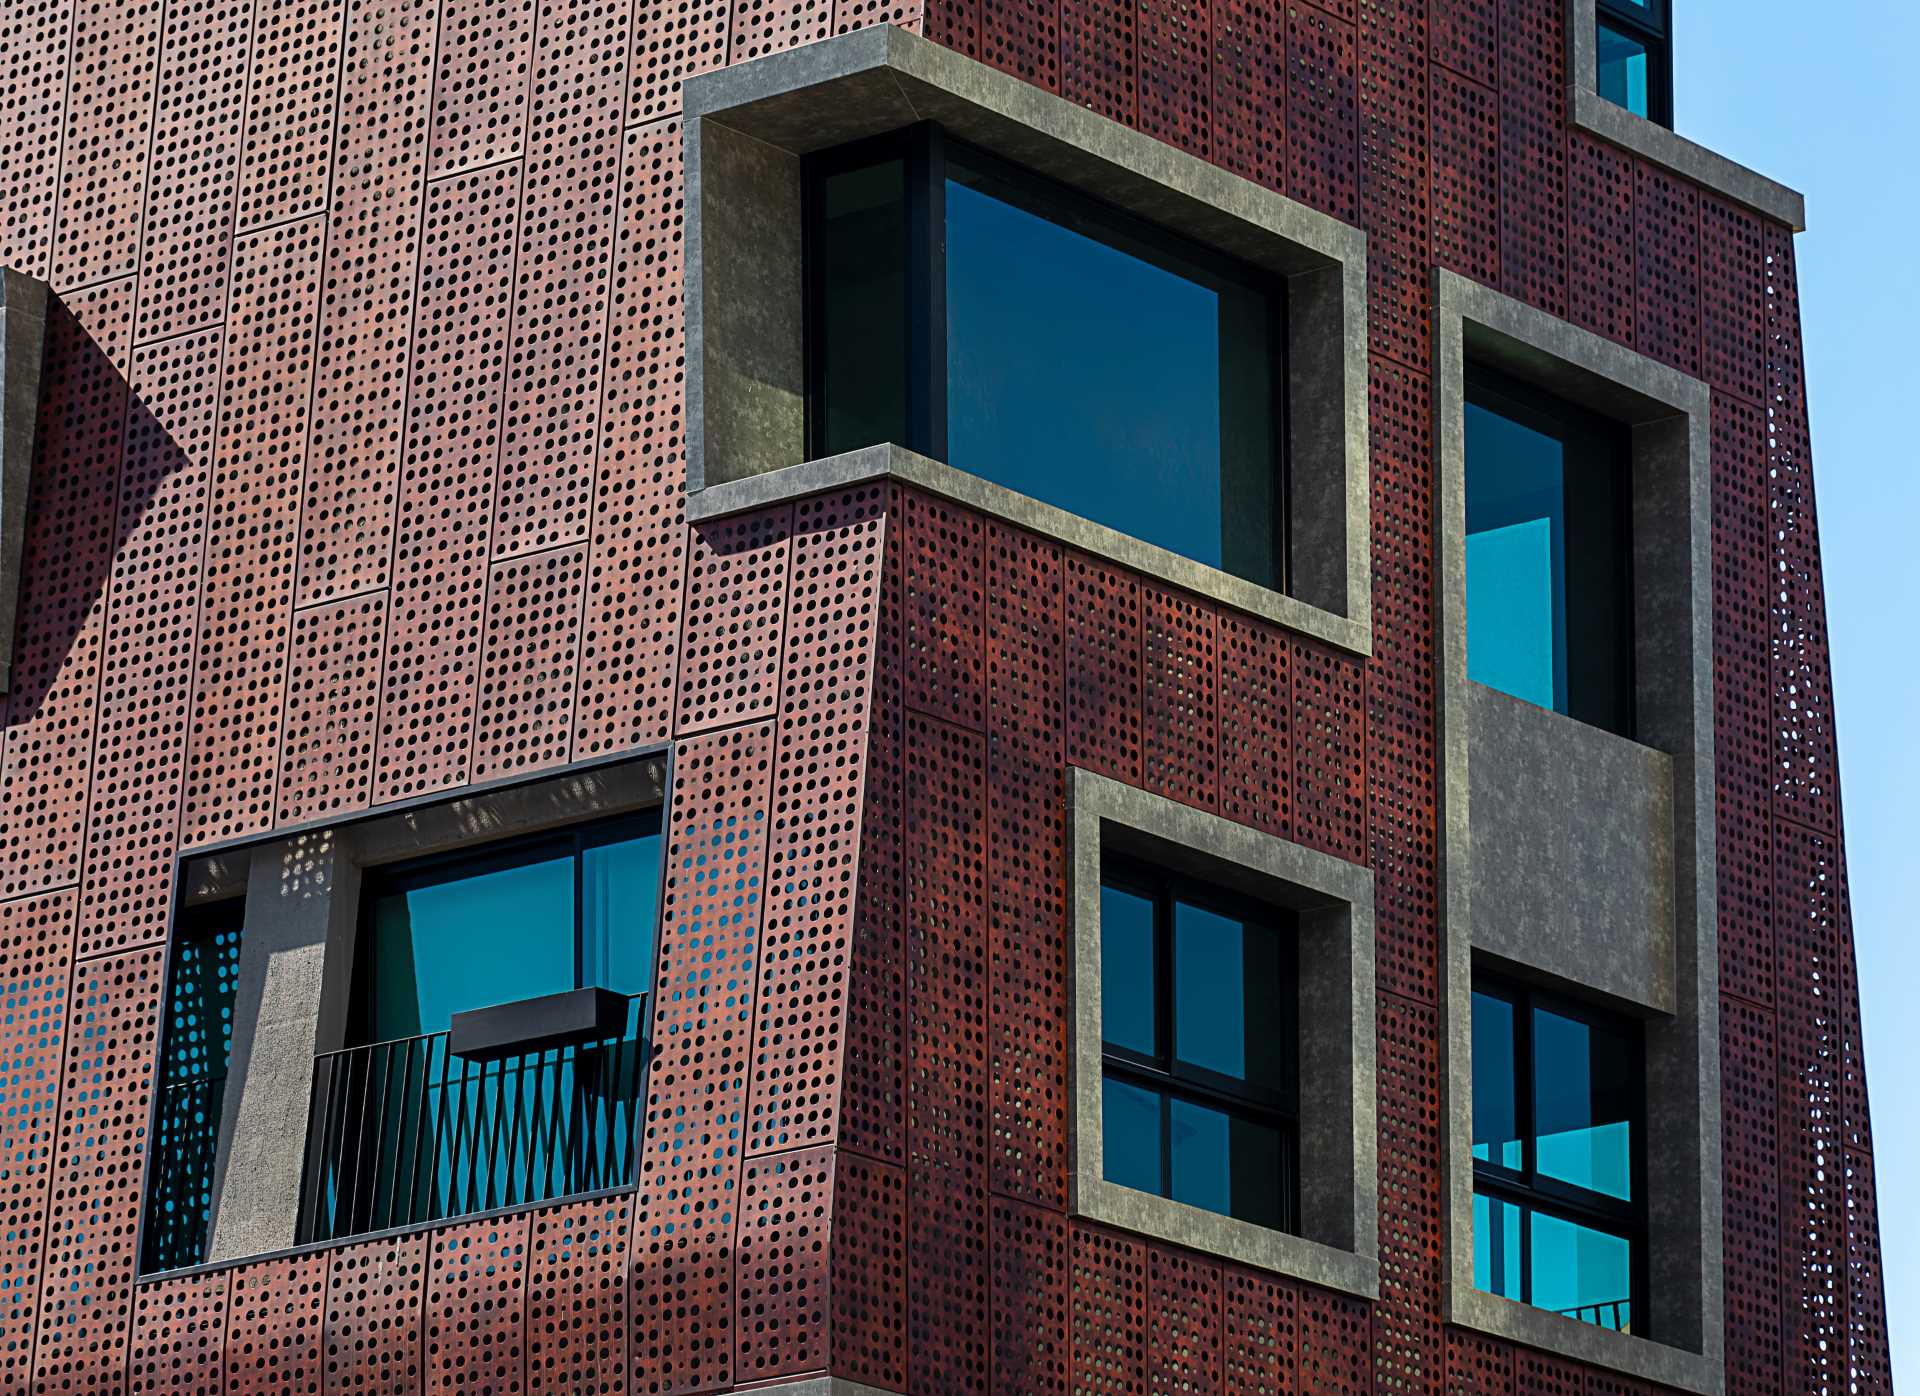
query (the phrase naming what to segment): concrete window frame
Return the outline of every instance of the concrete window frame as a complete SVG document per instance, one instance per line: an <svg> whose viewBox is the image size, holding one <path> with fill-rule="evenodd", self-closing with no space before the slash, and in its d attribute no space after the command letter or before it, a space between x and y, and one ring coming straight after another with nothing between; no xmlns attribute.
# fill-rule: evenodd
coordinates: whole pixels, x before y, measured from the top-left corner
<svg viewBox="0 0 1920 1396"><path fill-rule="evenodd" d="M1566 0L1567 109L1570 122L1576 128L1638 156L1729 200L1799 232L1805 230L1805 208L1802 194L1600 96L1598 86L1597 0Z"/></svg>
<svg viewBox="0 0 1920 1396"><path fill-rule="evenodd" d="M1452 1322L1672 1387L1712 1396L1724 1390L1719 1033L1711 612L1710 390L1698 380L1465 278L1440 271L1435 290L1436 570L1440 586L1441 886L1447 1106L1448 1316ZM1471 991L1477 965L1636 1017L1646 1030L1650 1325L1658 1340L1610 1332L1473 1287ZM1487 688L1467 678L1465 562L1465 385L1470 359L1631 427L1636 731L1630 739Z"/></svg>
<svg viewBox="0 0 1920 1396"><path fill-rule="evenodd" d="M344 820L182 854L177 882L182 906L244 895L246 908L235 997L233 1035L216 1154L204 1268L296 1250L319 1250L345 1241L298 1244L297 1227L314 1058L344 1045L360 934L361 878L366 869L465 848L482 849L493 844L666 804L671 777L664 747L490 787L420 798Z"/></svg>
<svg viewBox="0 0 1920 1396"><path fill-rule="evenodd" d="M879 25L696 76L684 88L687 513L694 523L879 477L897 479L1360 655L1371 648L1366 245L1362 231L1034 86L894 26ZM1201 564L892 444L809 461L806 446L802 156L930 120L962 140L1221 254L1287 280L1291 577L1285 594Z"/></svg>
<svg viewBox="0 0 1920 1396"><path fill-rule="evenodd" d="M1378 1298L1375 991L1373 877L1369 869L1080 768L1071 769L1069 785L1071 1149L1071 1211L1091 1221L1369 1299ZM1115 851L1296 912L1300 927L1300 995L1324 1010L1300 1016L1301 1235L1291 1235L1108 1182L1104 1177L1101 1004L1101 870L1103 850Z"/></svg>

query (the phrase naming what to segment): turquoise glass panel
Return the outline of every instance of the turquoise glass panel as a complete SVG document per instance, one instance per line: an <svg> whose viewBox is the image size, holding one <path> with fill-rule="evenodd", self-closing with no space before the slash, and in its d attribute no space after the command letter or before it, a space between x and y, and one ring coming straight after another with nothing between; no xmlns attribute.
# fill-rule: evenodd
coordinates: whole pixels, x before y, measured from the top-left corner
<svg viewBox="0 0 1920 1396"><path fill-rule="evenodd" d="M1538 1008L1533 1014L1536 1168L1539 1174L1626 1201L1632 1198L1631 1104L1634 1089L1631 1048L1623 1036Z"/></svg>
<svg viewBox="0 0 1920 1396"><path fill-rule="evenodd" d="M1160 1129L1162 1101L1159 1093L1109 1077L1103 1081L1103 1176L1107 1181L1157 1195L1162 1192Z"/></svg>
<svg viewBox="0 0 1920 1396"><path fill-rule="evenodd" d="M1643 117L1650 117L1650 58L1646 44L1600 20L1597 25L1597 88L1602 97Z"/></svg>
<svg viewBox="0 0 1920 1396"><path fill-rule="evenodd" d="M1561 441L1473 402L1465 408L1467 478L1466 565L1468 677L1538 705L1567 710L1565 449Z"/></svg>
<svg viewBox="0 0 1920 1396"><path fill-rule="evenodd" d="M1175 905L1175 990L1176 1054L1183 1063L1269 1088L1279 1088L1286 1074L1285 1051L1292 1024L1292 1004L1286 1003L1280 937L1272 930L1182 900Z"/></svg>
<svg viewBox="0 0 1920 1396"><path fill-rule="evenodd" d="M1277 1130L1234 1116L1197 1101L1175 1098L1170 1106L1171 1197L1177 1201L1270 1228L1282 1227L1283 1145Z"/></svg>
<svg viewBox="0 0 1920 1396"><path fill-rule="evenodd" d="M969 172L946 181L947 459L959 468L1184 556L1271 585L1276 579L1268 310L1265 298L1120 236L1096 237L1042 213L1001 181Z"/></svg>
<svg viewBox="0 0 1920 1396"><path fill-rule="evenodd" d="M1150 899L1111 884L1101 889L1101 994L1103 1038L1108 1044L1148 1056L1158 1056L1156 961L1154 938L1154 904Z"/></svg>
<svg viewBox="0 0 1920 1396"><path fill-rule="evenodd" d="M1632 1246L1628 1240L1536 1211L1530 1218L1532 1304L1588 1323L1620 1331L1631 1331Z"/></svg>
<svg viewBox="0 0 1920 1396"><path fill-rule="evenodd" d="M1472 1013L1473 1133L1473 1157L1515 1170L1525 1167L1519 1130L1515 1056L1515 1011L1512 1004L1501 998L1476 992L1473 996Z"/></svg>
<svg viewBox="0 0 1920 1396"><path fill-rule="evenodd" d="M1521 1208L1511 1203L1476 1193L1473 1199L1474 1235L1474 1284L1478 1289L1519 1301L1525 1296L1524 1282Z"/></svg>
<svg viewBox="0 0 1920 1396"><path fill-rule="evenodd" d="M655 953L661 849L658 832L587 847L581 854L581 984L635 996L650 991Z"/></svg>
<svg viewBox="0 0 1920 1396"><path fill-rule="evenodd" d="M562 855L392 892L377 897L372 908L373 956L366 1013L367 1041L381 1041L444 1031L456 1012L575 988L574 869L572 856Z"/></svg>

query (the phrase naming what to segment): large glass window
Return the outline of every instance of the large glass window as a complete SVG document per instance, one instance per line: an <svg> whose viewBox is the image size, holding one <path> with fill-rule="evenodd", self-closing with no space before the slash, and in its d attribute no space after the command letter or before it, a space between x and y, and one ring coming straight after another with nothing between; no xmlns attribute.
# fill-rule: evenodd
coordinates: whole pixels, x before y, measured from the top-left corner
<svg viewBox="0 0 1920 1396"><path fill-rule="evenodd" d="M1479 369L1469 371L1465 412L1467 649L1469 678L1622 735L1632 731L1633 685L1630 561L1630 455L1621 427L1498 375Z"/></svg>
<svg viewBox="0 0 1920 1396"><path fill-rule="evenodd" d="M1109 859L1101 893L1104 1167L1106 1180L1275 1229L1298 1232L1296 938L1287 914L1145 865Z"/></svg>
<svg viewBox="0 0 1920 1396"><path fill-rule="evenodd" d="M1511 984L1476 982L1472 1014L1475 1285L1481 1289L1616 1331L1633 1332L1643 1305L1646 1227L1641 1173L1643 1076L1639 1030L1629 1022Z"/></svg>
<svg viewBox="0 0 1920 1396"><path fill-rule="evenodd" d="M1111 528L1276 589L1284 587L1284 495L1281 456L1283 294L1279 283L1023 171L946 140L926 126L817 159L810 180L810 433L813 454L828 455L891 440Z"/></svg>
<svg viewBox="0 0 1920 1396"><path fill-rule="evenodd" d="M1669 128L1673 125L1671 41L1667 0L1596 0L1597 84L1601 97Z"/></svg>

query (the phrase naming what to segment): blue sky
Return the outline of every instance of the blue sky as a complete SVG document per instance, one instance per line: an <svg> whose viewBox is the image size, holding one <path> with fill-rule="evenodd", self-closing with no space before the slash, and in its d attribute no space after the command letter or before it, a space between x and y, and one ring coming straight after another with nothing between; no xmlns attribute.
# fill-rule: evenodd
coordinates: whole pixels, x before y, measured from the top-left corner
<svg viewBox="0 0 1920 1396"><path fill-rule="evenodd" d="M1675 0L1677 130L1806 194L1809 229L1797 243L1819 513L1836 688L1842 786L1875 1132L1880 1221L1896 1380L1920 1381L1920 1108L1910 1073L1920 1061L1920 940L1912 933L1920 901L1915 805L1920 799L1920 745L1913 710L1920 655L1920 471L1915 468L1911 411L1920 406L1920 126L1911 61L1920 48L1920 9L1894 0L1843 0L1812 7L1786 0Z"/></svg>

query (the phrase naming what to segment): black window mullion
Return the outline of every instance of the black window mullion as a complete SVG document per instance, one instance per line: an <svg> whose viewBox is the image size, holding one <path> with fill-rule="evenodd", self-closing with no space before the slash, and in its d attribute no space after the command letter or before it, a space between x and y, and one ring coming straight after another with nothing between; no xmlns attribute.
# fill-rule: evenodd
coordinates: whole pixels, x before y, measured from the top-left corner
<svg viewBox="0 0 1920 1396"><path fill-rule="evenodd" d="M908 157L909 317L909 389L913 448L937 460L947 460L947 316L946 293L945 141L939 126L926 122L914 135Z"/></svg>

